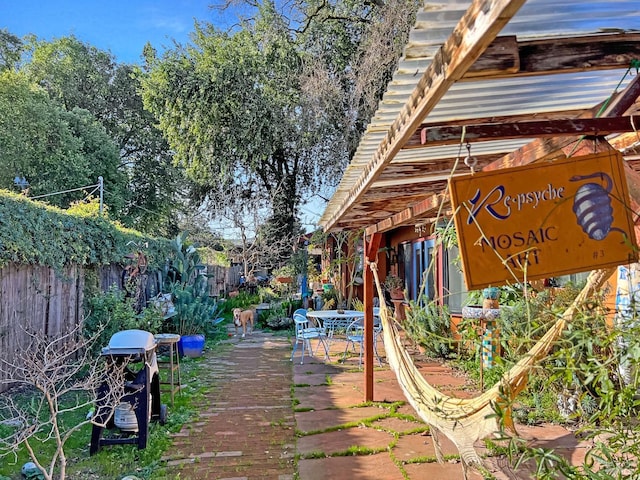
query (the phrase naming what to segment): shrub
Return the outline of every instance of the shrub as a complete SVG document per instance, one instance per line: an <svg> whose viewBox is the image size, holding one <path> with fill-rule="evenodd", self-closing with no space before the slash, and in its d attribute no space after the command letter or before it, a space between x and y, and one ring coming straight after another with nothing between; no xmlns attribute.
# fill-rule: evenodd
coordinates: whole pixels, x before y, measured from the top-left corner
<svg viewBox="0 0 640 480"><path fill-rule="evenodd" d="M147 307L139 316L135 312L133 306L133 299L126 298L123 292L113 285L108 291L99 293L88 299L87 304L88 312L85 317L83 334L86 338L97 337L93 345L94 353L99 353L100 349L108 344L112 335L119 331L131 329L139 329L155 333L160 331L162 324L162 314L160 310L154 307Z"/></svg>
<svg viewBox="0 0 640 480"><path fill-rule="evenodd" d="M251 294L247 292L240 292L236 297L227 299L223 302L220 302L220 309L222 313L229 316L234 308L247 308L253 305L260 303L260 296L257 294Z"/></svg>
<svg viewBox="0 0 640 480"><path fill-rule="evenodd" d="M409 337L421 346L425 348L427 354L439 357L447 357L451 351L453 340L451 336L449 311L446 306L439 305L435 302L431 301L422 302L410 300L405 309L406 313L406 319L403 325Z"/></svg>

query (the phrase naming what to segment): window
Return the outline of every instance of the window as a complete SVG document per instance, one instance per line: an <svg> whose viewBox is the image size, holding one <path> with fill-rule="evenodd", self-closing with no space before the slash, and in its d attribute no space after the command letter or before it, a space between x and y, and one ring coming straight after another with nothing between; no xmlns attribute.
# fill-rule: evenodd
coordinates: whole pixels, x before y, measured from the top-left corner
<svg viewBox="0 0 640 480"><path fill-rule="evenodd" d="M587 278L591 272L589 271L587 272L583 272L567 275L556 277L554 278L556 285L561 287L565 285L570 282L576 285L580 285L585 283Z"/></svg>
<svg viewBox="0 0 640 480"><path fill-rule="evenodd" d="M434 299L436 292L435 288L436 268L434 263L434 240L422 240L412 243L405 243L400 245L400 251L402 255L402 277L404 280L407 292L408 298L416 301L420 293L424 293L430 299ZM423 281L427 281L424 286L424 291L421 290Z"/></svg>
<svg viewBox="0 0 640 480"><path fill-rule="evenodd" d="M444 251L443 260L443 303L448 306L450 314L462 313L462 307L467 304L468 292L465 285L463 275L460 264L459 251L456 245Z"/></svg>

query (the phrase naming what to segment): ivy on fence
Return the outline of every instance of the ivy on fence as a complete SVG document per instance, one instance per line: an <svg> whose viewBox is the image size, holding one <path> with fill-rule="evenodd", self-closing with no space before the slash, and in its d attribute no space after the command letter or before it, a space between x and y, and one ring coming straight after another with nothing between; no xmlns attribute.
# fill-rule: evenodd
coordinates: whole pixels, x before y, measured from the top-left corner
<svg viewBox="0 0 640 480"><path fill-rule="evenodd" d="M51 267L59 271L66 265L74 264L85 265L107 265L113 263L121 263L125 255L144 245L144 250L151 268L161 268L171 253L171 249L169 240L146 236L134 230L127 229L104 217L73 214L40 202L31 201L27 197L4 190L0 190L0 269L10 263L37 264Z"/></svg>

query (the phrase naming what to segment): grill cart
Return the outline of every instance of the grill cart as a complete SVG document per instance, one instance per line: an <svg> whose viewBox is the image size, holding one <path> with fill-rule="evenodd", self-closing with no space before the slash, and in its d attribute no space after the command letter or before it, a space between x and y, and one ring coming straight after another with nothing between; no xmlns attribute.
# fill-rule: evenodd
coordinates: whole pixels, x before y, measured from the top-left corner
<svg viewBox="0 0 640 480"><path fill-rule="evenodd" d="M90 451L91 455L97 453L102 445L127 444L137 444L139 450L146 447L150 420L159 420L162 425L166 420L166 405L161 405L160 390L155 338L151 333L140 330L125 330L116 333L111 338L107 347L103 348L101 353L107 363L107 368L116 371L124 369L124 394L115 409L105 408L111 386L105 381L98 390L98 401L93 424ZM102 439L106 427L111 434Z"/></svg>

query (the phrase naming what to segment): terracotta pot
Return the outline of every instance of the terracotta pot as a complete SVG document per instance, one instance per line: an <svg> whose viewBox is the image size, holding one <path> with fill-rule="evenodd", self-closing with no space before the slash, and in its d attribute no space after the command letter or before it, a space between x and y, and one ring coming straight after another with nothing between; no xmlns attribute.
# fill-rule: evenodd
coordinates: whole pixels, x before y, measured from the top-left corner
<svg viewBox="0 0 640 480"><path fill-rule="evenodd" d="M483 301L483 309L495 309L499 308L499 303L497 299L485 298Z"/></svg>

